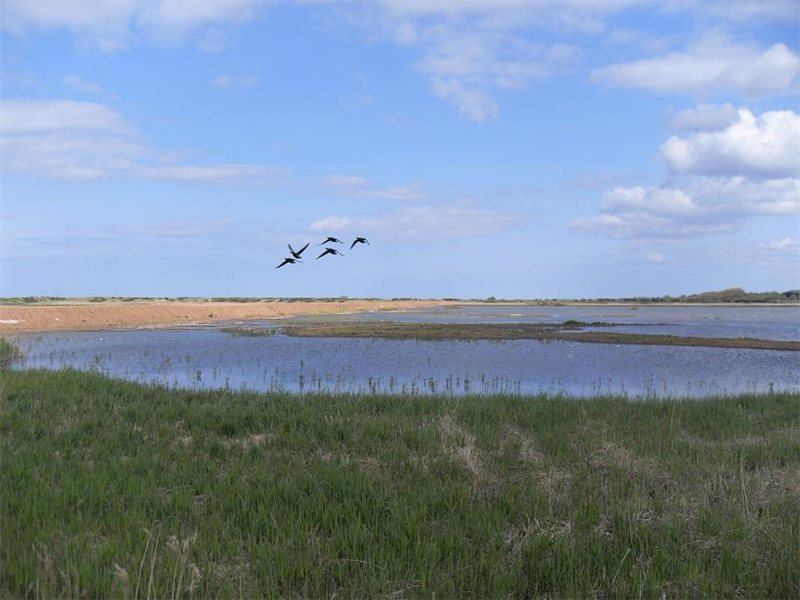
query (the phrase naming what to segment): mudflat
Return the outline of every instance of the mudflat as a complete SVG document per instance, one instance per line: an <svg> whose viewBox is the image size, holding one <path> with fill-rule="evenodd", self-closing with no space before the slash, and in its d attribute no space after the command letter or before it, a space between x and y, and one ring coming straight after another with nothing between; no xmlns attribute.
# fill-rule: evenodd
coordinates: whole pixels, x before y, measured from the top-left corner
<svg viewBox="0 0 800 600"><path fill-rule="evenodd" d="M746 338L730 338L696 337L650 334L622 333L610 331L580 331L584 327L614 327L613 323L568 321L560 324L494 323L449 324L373 322L356 323L348 322L327 324L313 323L291 324L281 330L285 334L298 337L346 337L433 340L506 340L525 339L547 341L568 341L588 343L689 346L794 351L800 351L800 341L769 340ZM258 330L239 329L241 335L258 334ZM266 334L272 332L260 330Z"/></svg>
<svg viewBox="0 0 800 600"><path fill-rule="evenodd" d="M296 302L278 301L248 302L174 301L165 300L149 302L116 302L34 305L0 305L0 333L83 330L118 329L145 327L163 327L228 320L265 319L314 314L338 314L382 310L402 310L441 305L445 301L413 300L355 300L333 301L300 301Z"/></svg>

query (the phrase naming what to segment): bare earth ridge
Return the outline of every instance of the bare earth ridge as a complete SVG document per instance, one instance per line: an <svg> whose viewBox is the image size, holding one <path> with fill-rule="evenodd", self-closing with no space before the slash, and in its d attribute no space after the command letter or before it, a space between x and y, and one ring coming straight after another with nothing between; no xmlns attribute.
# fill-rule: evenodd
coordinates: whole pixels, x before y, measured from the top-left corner
<svg viewBox="0 0 800 600"><path fill-rule="evenodd" d="M382 310L402 310L441 305L447 303L443 301L409 300L347 300L349 301L267 302L174 302L169 301L84 303L67 305L0 306L0 333L83 330L120 329L143 327L165 327L226 320L267 319L313 314L338 314Z"/></svg>

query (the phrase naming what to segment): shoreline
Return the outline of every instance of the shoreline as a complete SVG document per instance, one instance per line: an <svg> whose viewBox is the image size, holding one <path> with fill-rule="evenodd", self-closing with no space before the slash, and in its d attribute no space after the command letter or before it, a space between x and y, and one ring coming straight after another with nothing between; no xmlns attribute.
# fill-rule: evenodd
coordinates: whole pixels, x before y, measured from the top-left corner
<svg viewBox="0 0 800 600"><path fill-rule="evenodd" d="M24 333L38 333L54 331L92 331L153 329L187 326L202 326L224 321L277 319L304 315L347 314L374 311L396 311L444 305L447 301L383 300L368 301L362 300L341 301L273 302L190 302L186 301L126 302L44 305L0 305L0 335Z"/></svg>

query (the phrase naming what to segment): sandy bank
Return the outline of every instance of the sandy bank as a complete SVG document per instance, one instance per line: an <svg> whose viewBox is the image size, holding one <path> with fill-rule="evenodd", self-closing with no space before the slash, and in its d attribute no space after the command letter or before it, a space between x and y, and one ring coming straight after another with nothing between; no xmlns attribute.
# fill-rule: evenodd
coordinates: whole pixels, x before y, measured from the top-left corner
<svg viewBox="0 0 800 600"><path fill-rule="evenodd" d="M133 328L152 326L170 326L226 320L262 319L313 314L329 314L383 310L400 310L445 304L440 301L392 301L353 300L340 302L211 302L112 302L63 305L0 306L0 333Z"/></svg>

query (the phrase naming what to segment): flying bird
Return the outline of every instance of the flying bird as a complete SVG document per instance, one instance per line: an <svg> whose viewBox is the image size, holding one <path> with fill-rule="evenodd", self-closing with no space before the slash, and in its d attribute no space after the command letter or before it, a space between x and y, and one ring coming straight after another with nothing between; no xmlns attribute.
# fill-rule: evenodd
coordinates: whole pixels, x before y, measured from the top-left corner
<svg viewBox="0 0 800 600"><path fill-rule="evenodd" d="M370 245L368 240L366 238L362 237L357 237L353 242L350 247L352 250L354 246L359 243L363 244L365 243L368 245Z"/></svg>
<svg viewBox="0 0 800 600"><path fill-rule="evenodd" d="M333 248L325 248L325 251L318 256L316 260L317 260L328 254L344 256L342 253L337 250Z"/></svg>
<svg viewBox="0 0 800 600"><path fill-rule="evenodd" d="M288 245L290 252L295 259L301 259L302 254L309 245L308 242L306 245L301 248L299 249L301 250L296 251L295 252L290 243Z"/></svg>
<svg viewBox="0 0 800 600"><path fill-rule="evenodd" d="M295 258L285 258L281 264L275 267L276 269L282 267L287 264L294 264L300 261Z"/></svg>
<svg viewBox="0 0 800 600"><path fill-rule="evenodd" d="M338 238L328 236L330 237L325 238L327 239L318 245L324 245L328 243L342 243L341 240L337 239Z"/></svg>

